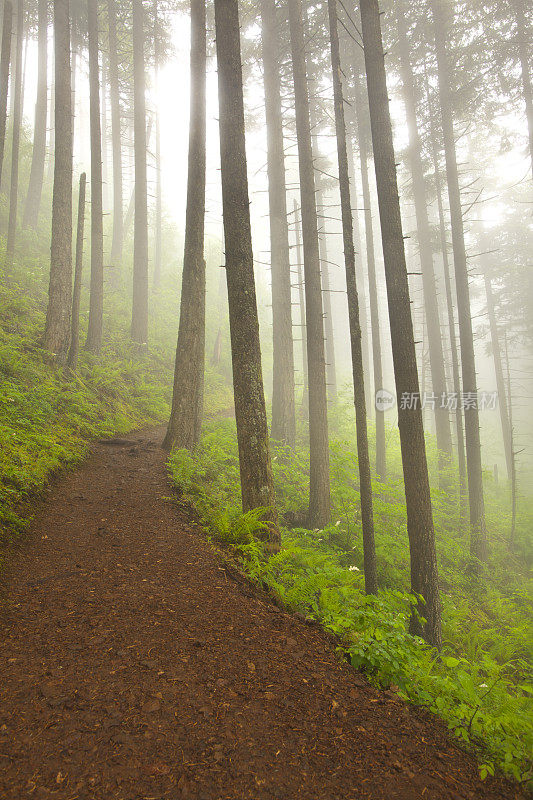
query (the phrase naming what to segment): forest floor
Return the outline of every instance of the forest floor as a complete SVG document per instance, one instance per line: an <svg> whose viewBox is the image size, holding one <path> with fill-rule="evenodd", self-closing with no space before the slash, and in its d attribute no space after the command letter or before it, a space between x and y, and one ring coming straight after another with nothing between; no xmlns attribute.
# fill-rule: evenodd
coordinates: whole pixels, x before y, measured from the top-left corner
<svg viewBox="0 0 533 800"><path fill-rule="evenodd" d="M0 599L0 795L5 800L57 798L64 800L245 800L307 800L508 798L521 797L519 789L500 778L479 779L476 760L454 743L441 722L403 703L393 693L376 690L338 658L333 640L322 630L280 610L261 589L250 586L206 540L190 509L175 502L160 447L161 430L95 444L86 463L57 479L36 506L29 533L10 555Z"/></svg>

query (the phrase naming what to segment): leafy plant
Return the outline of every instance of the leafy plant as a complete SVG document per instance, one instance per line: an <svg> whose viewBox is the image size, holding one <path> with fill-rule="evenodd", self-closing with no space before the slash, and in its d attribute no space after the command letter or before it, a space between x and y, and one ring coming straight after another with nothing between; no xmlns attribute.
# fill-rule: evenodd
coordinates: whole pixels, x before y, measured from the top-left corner
<svg viewBox="0 0 533 800"><path fill-rule="evenodd" d="M266 560L252 535L253 527L240 510L238 458L234 422L220 419L206 425L203 438L195 456L175 450L168 465L180 489L193 501L210 536L235 549L249 574L269 585L287 607L313 617L341 638L342 648L355 668L360 669L376 684L393 687L403 699L424 706L444 719L457 738L478 748L481 758L480 775L486 778L497 766L523 782L531 779L533 740L531 672L532 607L526 568L502 543L499 489L488 484L488 527L494 539L491 558L482 582L471 568L467 532L460 529L458 507L439 491L433 492L443 599L444 650L441 654L408 633L408 621L416 600L408 589L409 559L404 495L400 474L398 452L391 459L391 479L386 483L374 482L377 555L381 590L376 597L364 594L362 543L355 444L347 429L348 415L337 410L335 424L337 435L331 445L332 489L334 522L323 530L283 529L282 551ZM302 443L295 452L273 446L273 467L279 510L297 517L308 490L308 453ZM397 447L392 431L390 449ZM529 513L525 498L520 505Z"/></svg>

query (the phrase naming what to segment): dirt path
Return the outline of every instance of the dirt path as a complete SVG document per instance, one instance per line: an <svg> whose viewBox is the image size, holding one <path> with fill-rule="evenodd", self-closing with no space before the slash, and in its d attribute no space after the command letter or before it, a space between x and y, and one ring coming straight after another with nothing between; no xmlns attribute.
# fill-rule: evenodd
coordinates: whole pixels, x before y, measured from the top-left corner
<svg viewBox="0 0 533 800"><path fill-rule="evenodd" d="M185 514L167 497L171 494L157 432L132 438L133 444L97 445L85 465L61 479L38 507L31 533L12 560L0 615L0 797L4 800L59 798L63 800L245 800L333 800L363 798L401 799L516 798L514 788L495 780L483 784L477 777L476 764L450 741L439 723L429 722L387 693L379 693L339 662L327 635L279 611L260 592L232 579Z"/></svg>

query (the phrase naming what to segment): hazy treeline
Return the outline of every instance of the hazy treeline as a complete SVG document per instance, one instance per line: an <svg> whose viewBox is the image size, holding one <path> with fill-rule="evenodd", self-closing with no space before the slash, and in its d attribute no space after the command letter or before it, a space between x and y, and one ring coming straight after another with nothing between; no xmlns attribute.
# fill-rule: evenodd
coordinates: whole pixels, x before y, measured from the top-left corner
<svg viewBox="0 0 533 800"><path fill-rule="evenodd" d="M150 343L149 295L162 287L164 222L161 102L157 89L161 71L173 56L171 41L190 11L190 103L187 188L181 299L171 418L164 446L194 450L201 436L206 335L206 291L206 187L212 178L208 171L209 118L218 117L226 287L243 509L264 508L266 551L276 551L280 541L268 438L294 448L302 419L309 445L309 499L297 522L307 528L326 527L331 518L328 424L349 361L355 413L366 591L378 591L371 479L388 477L386 411L397 413L406 501L413 591L422 598L411 629L439 647L441 640L439 585L425 431L434 431L438 449L438 484L469 523L471 556L481 565L490 555L490 534L485 525L481 428L484 411L497 413L511 504L517 508L517 454L525 432L517 396L524 390L512 358L526 365L531 356L533 281L527 246L533 143L533 105L529 60L531 27L526 3L427 1L393 3L289 0L163 2L4 0L0 64L0 179L6 203L1 219L5 236L4 275L8 282L28 230L51 238L49 299L42 345L75 371L79 349L84 231L89 243L87 350L98 354L105 336L106 285L131 294L131 338L141 349ZM270 299L264 298L264 266L254 262L253 231L262 226L269 239ZM260 132L266 149L260 179L247 165L247 149ZM261 348L272 351L271 420L267 417ZM268 343L260 329L256 280L261 272L259 306L272 305ZM262 180L269 220L260 222L250 199ZM35 89L34 118L23 120L25 86ZM217 66L218 108L210 107L209 77ZM217 365L224 335L220 327L211 358ZM481 383L490 360L495 386Z"/></svg>

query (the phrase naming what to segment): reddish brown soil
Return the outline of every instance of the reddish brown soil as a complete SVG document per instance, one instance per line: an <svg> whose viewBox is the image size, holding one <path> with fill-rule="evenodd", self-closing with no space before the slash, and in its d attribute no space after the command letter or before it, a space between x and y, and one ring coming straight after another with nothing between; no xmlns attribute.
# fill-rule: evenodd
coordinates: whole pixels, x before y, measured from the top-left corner
<svg viewBox="0 0 533 800"><path fill-rule="evenodd" d="M85 465L60 479L37 508L30 535L12 556L0 617L0 797L4 800L59 798L63 800L216 800L252 798L256 800L334 800L362 798L401 799L515 798L518 790L501 780L479 781L475 760L453 744L440 723L409 708L390 693L377 692L339 660L328 635L277 609L266 596L235 577L198 531L187 510L168 498L171 494L157 433L132 437L132 444L96 445Z"/></svg>

